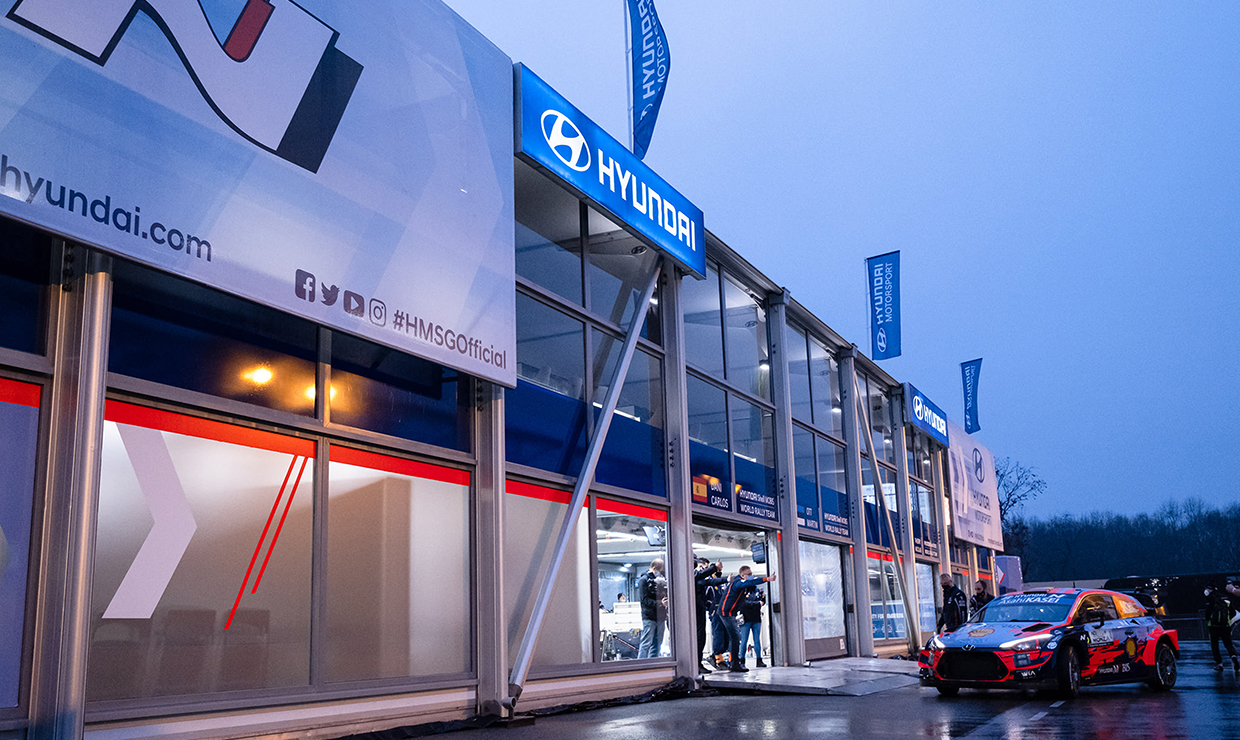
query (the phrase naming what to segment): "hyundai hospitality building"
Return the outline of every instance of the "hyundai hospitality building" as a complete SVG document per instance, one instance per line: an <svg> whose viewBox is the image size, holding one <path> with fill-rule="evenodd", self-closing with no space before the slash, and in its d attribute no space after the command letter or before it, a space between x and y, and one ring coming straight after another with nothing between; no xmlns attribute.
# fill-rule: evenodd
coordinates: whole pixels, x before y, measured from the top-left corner
<svg viewBox="0 0 1240 740"><path fill-rule="evenodd" d="M638 693L700 671L692 572L694 556L781 576L768 586L760 656L777 665L848 655L906 653L934 628L937 574L989 579L996 517L983 490L994 462L921 393L891 377L710 231L697 207L535 75L505 55L438 0L377 0L359 5L316 0L233 3L175 0L10 0L0 24L0 615L0 738L329 736ZM656 558L666 562L670 612L664 641L639 659L642 623L636 582Z"/></svg>

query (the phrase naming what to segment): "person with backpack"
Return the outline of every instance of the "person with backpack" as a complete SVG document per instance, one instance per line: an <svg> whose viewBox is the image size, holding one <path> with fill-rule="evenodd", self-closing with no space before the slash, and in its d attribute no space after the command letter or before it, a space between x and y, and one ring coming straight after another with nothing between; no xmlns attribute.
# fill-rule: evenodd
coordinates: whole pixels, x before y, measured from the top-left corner
<svg viewBox="0 0 1240 740"><path fill-rule="evenodd" d="M740 609L743 622L740 626L741 641L739 654L740 662L744 664L751 636L756 659L756 667L765 669L766 665L762 658L762 646L761 639L762 617L761 611L766 602L766 595L761 589L753 589L742 601Z"/></svg>
<svg viewBox="0 0 1240 740"><path fill-rule="evenodd" d="M1219 644L1221 640L1231 658L1234 672L1240 676L1240 662L1231 635L1231 620L1238 611L1226 596L1226 592L1208 584L1204 593L1207 598L1206 621L1210 638L1215 671L1223 671L1223 665Z"/></svg>
<svg viewBox="0 0 1240 740"><path fill-rule="evenodd" d="M637 585L641 604L642 629L639 647L638 658L658 658L666 628L666 579L664 575L664 560L656 558L650 564L648 572L638 579Z"/></svg>

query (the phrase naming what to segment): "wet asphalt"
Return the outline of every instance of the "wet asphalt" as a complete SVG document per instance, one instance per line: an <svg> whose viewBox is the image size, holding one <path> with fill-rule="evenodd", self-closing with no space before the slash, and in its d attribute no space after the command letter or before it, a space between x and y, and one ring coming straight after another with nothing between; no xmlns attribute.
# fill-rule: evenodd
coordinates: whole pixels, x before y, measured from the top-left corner
<svg viewBox="0 0 1240 740"><path fill-rule="evenodd" d="M1084 688L1078 700L1064 701L1050 693L963 690L956 698L941 697L934 689L914 686L858 697L724 694L609 708L540 718L531 726L467 731L450 735L465 740L478 737L484 740L569 739L646 740L656 738L715 740L765 738L778 739L821 738L886 739L895 738L968 738L972 740L1015 740L1069 738L1103 738L1109 740L1189 738L1193 740L1240 739L1240 678L1230 670L1214 673L1207 643L1185 643L1182 649L1177 686L1173 692L1161 693L1139 684Z"/></svg>

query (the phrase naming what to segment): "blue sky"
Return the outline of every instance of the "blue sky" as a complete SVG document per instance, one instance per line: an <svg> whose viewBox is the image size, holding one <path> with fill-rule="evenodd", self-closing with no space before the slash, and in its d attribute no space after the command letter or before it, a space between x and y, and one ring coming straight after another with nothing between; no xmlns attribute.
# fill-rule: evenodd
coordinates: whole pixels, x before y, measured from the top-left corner
<svg viewBox="0 0 1240 740"><path fill-rule="evenodd" d="M1238 356L1240 352L1240 33L1240 4L1225 2L873 3L658 0L672 55L669 87L646 162L704 210L708 228L869 354L863 259L899 248L903 264L904 356L881 364L894 376L912 382L962 422L959 362L982 356L980 441L1037 469L1050 488L1027 512L1039 516L1097 510L1152 511L1166 500L1197 496L1219 504L1240 503ZM514 59L525 63L616 137L627 141L623 1L447 0L448 4Z"/></svg>

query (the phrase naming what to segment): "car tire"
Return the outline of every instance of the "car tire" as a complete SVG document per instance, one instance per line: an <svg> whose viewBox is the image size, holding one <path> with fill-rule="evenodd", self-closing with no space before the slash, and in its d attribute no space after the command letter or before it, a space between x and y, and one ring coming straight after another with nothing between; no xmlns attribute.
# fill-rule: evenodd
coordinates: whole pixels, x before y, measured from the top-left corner
<svg viewBox="0 0 1240 740"><path fill-rule="evenodd" d="M944 696L951 697L958 695L960 687L956 685L950 685L940 684L936 686L939 693Z"/></svg>
<svg viewBox="0 0 1240 740"><path fill-rule="evenodd" d="M1177 675L1177 669L1175 653L1168 643L1164 642L1158 645L1155 652L1154 664L1151 668L1152 674L1148 682L1149 686L1158 691L1169 691L1175 686Z"/></svg>
<svg viewBox="0 0 1240 740"><path fill-rule="evenodd" d="M1059 693L1065 699L1074 699L1079 695L1081 682L1081 674L1080 653L1071 645L1065 645L1060 648L1060 653L1057 659L1057 673Z"/></svg>

